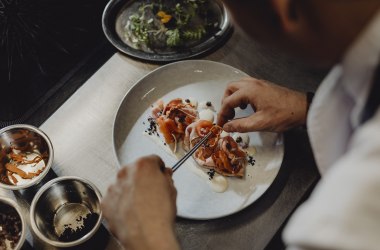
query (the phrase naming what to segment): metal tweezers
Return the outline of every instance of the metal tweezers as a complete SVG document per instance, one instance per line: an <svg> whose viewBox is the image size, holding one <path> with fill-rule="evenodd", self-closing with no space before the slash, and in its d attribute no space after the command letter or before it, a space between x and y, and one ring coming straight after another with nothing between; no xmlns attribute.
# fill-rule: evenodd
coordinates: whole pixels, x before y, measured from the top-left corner
<svg viewBox="0 0 380 250"><path fill-rule="evenodd" d="M202 138L196 145L181 158L172 168L173 173L174 172L190 157L200 146L204 144L211 135L212 133L212 131L210 131L207 135Z"/></svg>

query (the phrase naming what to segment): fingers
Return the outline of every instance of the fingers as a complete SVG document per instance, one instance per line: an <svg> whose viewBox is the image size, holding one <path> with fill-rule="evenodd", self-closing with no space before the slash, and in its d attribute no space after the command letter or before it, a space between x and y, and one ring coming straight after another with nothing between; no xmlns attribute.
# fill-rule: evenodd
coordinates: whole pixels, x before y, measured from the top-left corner
<svg viewBox="0 0 380 250"><path fill-rule="evenodd" d="M147 173L152 173L154 176L160 173L163 174L170 184L174 187L172 177L173 172L171 168L166 168L164 163L160 157L156 155L151 155L149 156L141 157L132 165L123 167L117 174L117 179L116 183L108 187L107 195L102 203L107 204L107 200L115 200L124 193L120 189L127 189L129 185L125 185L131 181L133 182L128 184L134 185L135 179L140 177L134 173L137 169L137 172L142 172L140 176L146 176ZM128 177L131 177L133 180L128 181ZM105 205L105 209L111 209Z"/></svg>
<svg viewBox="0 0 380 250"><path fill-rule="evenodd" d="M173 173L172 169L170 168L165 168L165 175L167 179L169 186L170 191L170 196L172 200L173 209L175 212L176 214L176 203L177 191L174 185L174 182L172 177Z"/></svg>
<svg viewBox="0 0 380 250"><path fill-rule="evenodd" d="M137 160L135 164L138 167L157 167L160 169L163 167L165 167L165 165L161 158L159 156L155 155L150 155L148 156L142 157Z"/></svg>
<svg viewBox="0 0 380 250"><path fill-rule="evenodd" d="M218 125L222 126L230 120L234 118L235 114L235 113L234 109L238 107L244 108L248 107L247 106L250 102L247 93L244 89L241 89L228 96L223 99L221 108L219 113L218 114Z"/></svg>
<svg viewBox="0 0 380 250"><path fill-rule="evenodd" d="M128 171L127 167L123 167L117 174L117 180L121 180L126 179L128 175Z"/></svg>
<svg viewBox="0 0 380 250"><path fill-rule="evenodd" d="M217 115L217 125L222 126L227 122L235 117L235 110L232 108L224 107Z"/></svg>
<svg viewBox="0 0 380 250"><path fill-rule="evenodd" d="M229 83L225 91L222 101L222 107L219 113L218 112L217 123L218 125L222 126L229 120L233 119L235 115L234 108L239 107L244 110L250 103L250 95L253 99L255 93L254 88L258 84L258 80L250 77L246 77L241 80Z"/></svg>
<svg viewBox="0 0 380 250"><path fill-rule="evenodd" d="M236 86L236 82L232 82L228 84L226 89L225 90L222 100L223 102L223 99L229 96L234 93L234 92L238 90L238 86Z"/></svg>
<svg viewBox="0 0 380 250"><path fill-rule="evenodd" d="M172 177L173 173L173 172L172 168L165 168L164 171L167 176Z"/></svg>
<svg viewBox="0 0 380 250"><path fill-rule="evenodd" d="M173 211L176 211L176 199L177 193L172 176L173 172L171 168L166 168L164 163L161 158L156 155L153 155L145 157L139 159L136 164L137 169L137 175L135 176L136 182L140 181L141 182L150 180L148 185L152 185L153 182L156 185L163 185L167 191L170 196Z"/></svg>
<svg viewBox="0 0 380 250"><path fill-rule="evenodd" d="M223 100L226 97L230 96L232 94L246 85L248 82L252 81L253 78L249 77L246 77L239 80L240 81L235 81L231 82L228 84L226 89L224 93Z"/></svg>
<svg viewBox="0 0 380 250"><path fill-rule="evenodd" d="M232 120L223 125L223 129L227 132L238 132L243 133L247 132L260 131L267 130L267 124L263 118L260 112L252 115L248 117L240 118Z"/></svg>
<svg viewBox="0 0 380 250"><path fill-rule="evenodd" d="M101 204L101 208L103 213L105 217L109 217L107 216L114 214L117 208L117 207L113 205L114 202L112 201L119 200L120 192L119 188L115 185L112 185L108 187L107 195L102 199Z"/></svg>
<svg viewBox="0 0 380 250"><path fill-rule="evenodd" d="M222 101L221 109L217 115L217 123L219 126L223 126L228 120L233 119L235 115L235 111L234 108L237 107L241 104L239 104L234 107L230 101L228 100L231 100L231 96L233 95L233 93L229 95L224 97Z"/></svg>
<svg viewBox="0 0 380 250"><path fill-rule="evenodd" d="M135 162L134 166L137 173L146 174L158 174L159 171L163 173L165 168L165 164L159 156L155 155L151 155L149 156L141 157Z"/></svg>
<svg viewBox="0 0 380 250"><path fill-rule="evenodd" d="M174 188L174 183L172 176L173 174L173 172L171 168L165 168L164 172L165 176L170 184L172 184Z"/></svg>
<svg viewBox="0 0 380 250"><path fill-rule="evenodd" d="M118 173L116 183L110 186L106 195L101 203L104 218L108 221L109 229L122 244L127 247L132 244L135 239L137 245L141 245L143 235L150 230L154 230L159 225L170 226L174 223L176 211L176 190L172 178L172 169L166 168L161 158L155 155L144 157L139 159L134 163L121 169ZM156 234L160 236L156 231L151 231L148 235ZM126 231L125 225L128 226ZM141 248L147 249L145 246Z"/></svg>

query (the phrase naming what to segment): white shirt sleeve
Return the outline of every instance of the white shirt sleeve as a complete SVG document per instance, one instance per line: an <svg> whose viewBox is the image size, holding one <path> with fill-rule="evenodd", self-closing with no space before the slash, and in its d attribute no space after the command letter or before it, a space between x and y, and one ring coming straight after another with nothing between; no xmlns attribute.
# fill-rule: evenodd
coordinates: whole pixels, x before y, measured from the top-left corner
<svg viewBox="0 0 380 250"><path fill-rule="evenodd" d="M341 250L380 250L380 110L372 119L356 130L349 144L348 151L331 167L317 186L310 198L293 215L284 231L283 238L289 249L300 250L322 249Z"/></svg>

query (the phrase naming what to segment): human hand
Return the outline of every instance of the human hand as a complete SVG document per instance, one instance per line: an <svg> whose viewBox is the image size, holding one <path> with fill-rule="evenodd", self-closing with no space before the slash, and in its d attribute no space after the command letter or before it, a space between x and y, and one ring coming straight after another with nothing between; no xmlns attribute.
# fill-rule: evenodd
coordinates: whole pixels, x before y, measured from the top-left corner
<svg viewBox="0 0 380 250"><path fill-rule="evenodd" d="M282 132L293 127L306 124L307 106L306 94L285 88L266 81L253 78L244 78L238 81L229 83L225 91L220 112L218 114L218 125L223 126L223 129L228 132L241 132L264 131ZM247 117L234 119L235 113L234 109L238 107L245 109L247 105L251 105L255 112L251 115Z"/></svg>
<svg viewBox="0 0 380 250"><path fill-rule="evenodd" d="M111 231L120 241L126 249L179 249L178 243L174 234L174 222L176 214L176 190L173 184L171 169L165 167L164 162L156 155L140 158L136 162L121 169L117 176L117 182L109 187L107 195L104 198L101 205L104 216L108 222Z"/></svg>

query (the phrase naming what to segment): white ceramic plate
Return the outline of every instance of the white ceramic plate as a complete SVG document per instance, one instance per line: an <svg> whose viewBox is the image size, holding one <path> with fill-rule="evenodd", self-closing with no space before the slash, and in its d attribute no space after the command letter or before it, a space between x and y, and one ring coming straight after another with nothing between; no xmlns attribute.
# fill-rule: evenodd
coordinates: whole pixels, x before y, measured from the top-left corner
<svg viewBox="0 0 380 250"><path fill-rule="evenodd" d="M161 67L147 75L137 82L126 95L119 108L114 125L114 149L120 165L124 165L144 155L151 154L157 154L163 158L168 167L172 165L178 160L173 156L168 154L164 147L159 145L147 136L143 135L147 125L143 125L150 113L150 105L160 98L167 102L174 98L184 98L193 97L200 101L211 101L218 111L220 107L220 102L227 84L248 75L230 66L210 61L198 60L191 60L174 63ZM194 219L211 219L226 216L242 210L258 199L269 187L274 180L280 168L283 157L283 141L282 134L255 132L250 134L250 146L254 146L257 152L254 158L256 162L254 166L248 165L245 179L227 177L230 186L224 193L215 193L210 187L207 180L202 179L191 170L185 163L173 176L178 193L177 202L178 216ZM251 113L252 109L243 110L237 109L237 117L245 116Z"/></svg>

